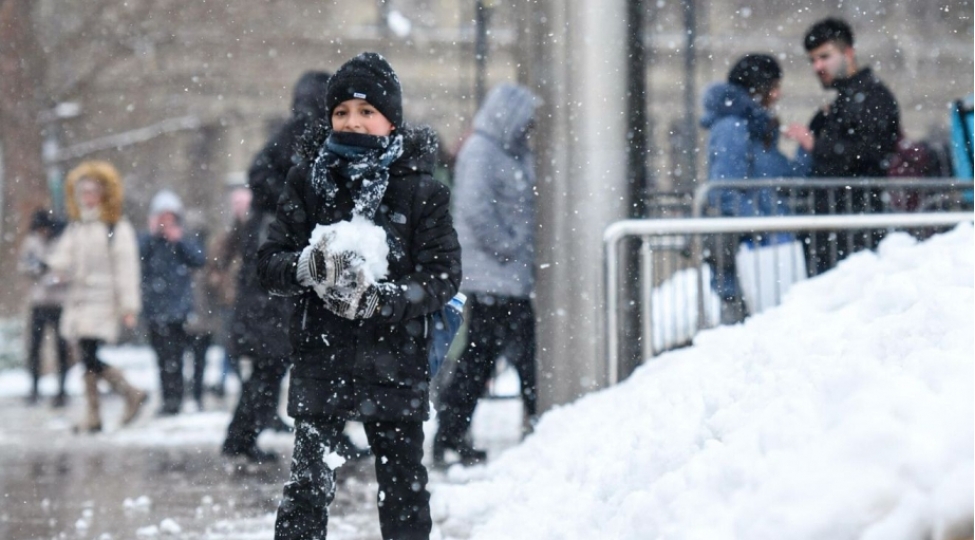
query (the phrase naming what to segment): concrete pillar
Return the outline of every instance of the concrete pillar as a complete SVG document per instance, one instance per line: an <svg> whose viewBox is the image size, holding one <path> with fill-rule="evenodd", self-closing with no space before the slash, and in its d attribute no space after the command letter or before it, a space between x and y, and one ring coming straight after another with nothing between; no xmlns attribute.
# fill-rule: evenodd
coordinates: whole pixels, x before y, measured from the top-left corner
<svg viewBox="0 0 975 540"><path fill-rule="evenodd" d="M535 142L538 161L539 222L537 271L538 345L540 405L542 410L570 401L605 384L602 276L602 232L609 223L625 217L627 156L626 151L626 0L572 0L565 2L536 2L524 7L529 18L528 83L544 99Z"/></svg>

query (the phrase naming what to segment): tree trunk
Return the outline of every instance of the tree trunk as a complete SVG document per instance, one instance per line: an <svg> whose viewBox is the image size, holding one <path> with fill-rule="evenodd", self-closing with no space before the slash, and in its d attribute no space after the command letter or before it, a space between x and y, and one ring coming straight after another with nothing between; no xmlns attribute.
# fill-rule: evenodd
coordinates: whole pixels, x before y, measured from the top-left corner
<svg viewBox="0 0 975 540"><path fill-rule="evenodd" d="M0 0L0 149L3 169L0 178L2 189L2 206L0 210L0 283L6 284L0 293L0 316L9 316L19 312L25 297L25 287L16 273L17 250L28 229L32 213L37 209L49 206L49 195L42 155L42 126L38 121L42 103L43 71L43 59L32 24L32 0Z"/></svg>

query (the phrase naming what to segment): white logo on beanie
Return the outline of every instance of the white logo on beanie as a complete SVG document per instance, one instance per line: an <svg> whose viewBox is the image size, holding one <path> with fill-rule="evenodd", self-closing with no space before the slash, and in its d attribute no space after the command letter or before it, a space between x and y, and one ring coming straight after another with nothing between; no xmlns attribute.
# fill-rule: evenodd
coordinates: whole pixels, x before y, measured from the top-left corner
<svg viewBox="0 0 975 540"><path fill-rule="evenodd" d="M364 94L356 92L354 92L353 95L353 97L359 99L363 99L363 100L367 99L367 96Z"/></svg>

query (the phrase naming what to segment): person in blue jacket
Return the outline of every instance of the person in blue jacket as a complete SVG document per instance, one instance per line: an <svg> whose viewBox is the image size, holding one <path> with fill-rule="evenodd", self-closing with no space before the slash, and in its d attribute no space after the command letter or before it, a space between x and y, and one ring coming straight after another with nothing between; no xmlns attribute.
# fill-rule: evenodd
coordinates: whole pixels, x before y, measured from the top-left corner
<svg viewBox="0 0 975 540"><path fill-rule="evenodd" d="M139 241L142 271L142 288L143 314L147 323L150 342L156 354L159 367L162 403L159 416L169 416L180 413L183 397L183 353L190 342L185 325L193 308L192 271L205 265L205 255L202 245L189 234L184 234L183 222L184 208L176 193L163 189L152 198L149 211L149 230L140 236Z"/></svg>
<svg viewBox="0 0 975 540"><path fill-rule="evenodd" d="M811 163L810 157L800 147L795 160L788 159L779 149L779 123L772 111L780 96L780 88L783 73L777 61L771 56L764 54L748 54L737 61L730 71L726 82L716 83L706 89L703 100L704 113L701 119L701 126L709 131L708 146L708 180L723 180L775 178L806 176ZM710 243L708 261L712 269L712 288L721 298L721 323L728 324L740 322L747 314L736 275L735 254L741 241L751 241L751 235L729 238L726 234ZM709 205L725 217L771 216L786 214L788 209L772 187L759 189L713 190L709 197ZM782 234L760 240L765 244L785 241Z"/></svg>

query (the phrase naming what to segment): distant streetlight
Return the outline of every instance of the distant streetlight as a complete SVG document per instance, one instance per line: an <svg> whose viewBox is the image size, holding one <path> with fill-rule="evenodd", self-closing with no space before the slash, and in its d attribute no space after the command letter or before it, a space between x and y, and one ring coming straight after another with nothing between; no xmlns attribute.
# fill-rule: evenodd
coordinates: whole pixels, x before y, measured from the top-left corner
<svg viewBox="0 0 975 540"><path fill-rule="evenodd" d="M38 119L40 123L44 125L44 138L42 142L42 156L45 166L48 188L52 205L56 213L60 215L64 215L63 187L62 182L63 172L58 160L61 150L60 138L61 126L61 121L77 117L82 113L82 106L76 102L59 102L52 108L40 112Z"/></svg>

